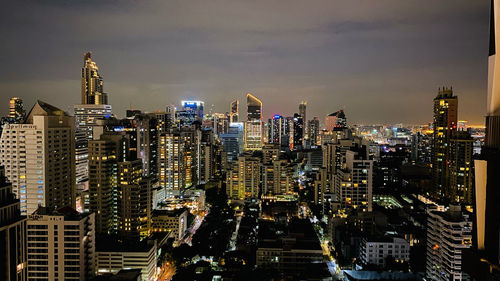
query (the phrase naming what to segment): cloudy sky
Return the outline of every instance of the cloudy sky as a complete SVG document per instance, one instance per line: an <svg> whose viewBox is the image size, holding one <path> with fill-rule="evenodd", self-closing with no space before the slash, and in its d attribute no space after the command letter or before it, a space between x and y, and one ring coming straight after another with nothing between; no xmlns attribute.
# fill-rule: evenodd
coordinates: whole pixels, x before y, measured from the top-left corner
<svg viewBox="0 0 500 281"><path fill-rule="evenodd" d="M289 115L297 111L300 100L308 101L308 117L318 116L322 119L327 114L344 107L350 123L424 123L432 120L432 100L441 86L452 86L459 97L459 117L475 124L483 123L486 96L489 0L332 0L318 1L288 0L238 1L234 0L152 1L52 0L48 1L4 0L0 12L0 112L2 116L7 113L9 96L20 96L30 108L37 98L70 111L72 105L80 102L80 75L84 51L91 51L104 79L104 86L114 110L120 117L128 107L150 111L161 109L168 104L178 104L182 99L191 98L205 101L207 111L213 106L213 111L228 112L230 100L238 98L243 106L246 91L263 99L265 118L277 113Z"/></svg>

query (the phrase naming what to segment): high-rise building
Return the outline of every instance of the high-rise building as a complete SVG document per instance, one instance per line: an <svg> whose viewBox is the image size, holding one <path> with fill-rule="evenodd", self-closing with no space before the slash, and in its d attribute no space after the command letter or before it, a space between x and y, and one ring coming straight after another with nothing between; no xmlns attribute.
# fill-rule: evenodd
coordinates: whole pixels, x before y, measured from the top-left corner
<svg viewBox="0 0 500 281"><path fill-rule="evenodd" d="M356 151L352 150L347 150L345 156L345 168L337 170L334 180L334 192L339 201L342 208L352 208L370 212L372 211L373 170L373 160L368 159L365 151L361 150Z"/></svg>
<svg viewBox="0 0 500 281"><path fill-rule="evenodd" d="M9 113L8 117L13 119L15 123L22 123L24 120L25 116L25 112L23 102L19 97L12 97L9 102Z"/></svg>
<svg viewBox="0 0 500 281"><path fill-rule="evenodd" d="M346 128L347 128L346 118L345 114L343 110L338 111L330 114L326 116L325 120L326 128L327 131L342 130Z"/></svg>
<svg viewBox="0 0 500 281"><path fill-rule="evenodd" d="M262 102L252 94L248 93L247 96L247 120L245 124L245 150L259 150L262 148L263 140L262 107Z"/></svg>
<svg viewBox="0 0 500 281"><path fill-rule="evenodd" d="M173 130L172 132L160 134L159 139L158 146L158 161L159 183L162 188L173 190L184 190L186 183L185 152L185 145L180 130Z"/></svg>
<svg viewBox="0 0 500 281"><path fill-rule="evenodd" d="M484 146L481 150L481 160L475 160L474 166L475 172L475 189L474 220L473 251L464 255L467 260L465 264L467 272L478 280L500 280L500 187L500 137L500 63L497 59L496 53L500 43L500 37L498 33L500 29L499 15L500 5L500 0L492 0L490 11L490 34L488 74L488 87L486 121L486 133Z"/></svg>
<svg viewBox="0 0 500 281"><path fill-rule="evenodd" d="M426 243L427 247L426 262L426 276L427 280L438 281L447 281L452 280L460 281L465 279L462 272L462 251L471 246L472 232L472 223L471 219L467 213L463 213L458 205L451 205L449 210L445 212L434 210L428 211L427 228L427 239Z"/></svg>
<svg viewBox="0 0 500 281"><path fill-rule="evenodd" d="M108 99L107 95L103 90L103 80L98 71L97 64L91 60L91 52L84 53L84 65L82 69L81 78L81 104L108 104Z"/></svg>
<svg viewBox="0 0 500 281"><path fill-rule="evenodd" d="M449 185L450 173L449 167L450 163L450 157L451 137L457 126L458 103L458 99L455 95L454 97L452 88L439 89L438 95L434 100L433 140L432 163L432 181L433 179L432 195L435 197L443 196Z"/></svg>
<svg viewBox="0 0 500 281"><path fill-rule="evenodd" d="M179 122L180 127L190 127L196 120L201 124L204 114L204 101L182 101L182 111L176 111L176 115Z"/></svg>
<svg viewBox="0 0 500 281"><path fill-rule="evenodd" d="M75 128L75 158L76 182L80 189L85 189L84 185L88 180L88 141L93 138L93 128L97 125L97 121L108 118L112 115L112 109L111 105L99 104L83 104L74 106Z"/></svg>
<svg viewBox="0 0 500 281"><path fill-rule="evenodd" d="M31 110L24 124L9 124L5 126L1 138L0 164L5 166L7 178L12 182L14 193L19 197L21 205L21 211L23 215L31 214L40 206L45 206L51 208L58 208L66 206L75 207L75 128L74 118L58 108L38 100Z"/></svg>
<svg viewBox="0 0 500 281"><path fill-rule="evenodd" d="M317 146L321 145L320 142L320 121L318 117L314 117L313 119L308 121L307 129L308 133L307 132L309 144L312 146Z"/></svg>
<svg viewBox="0 0 500 281"><path fill-rule="evenodd" d="M306 101L302 101L299 105L299 114L302 118L303 122L303 126L304 140L303 146L305 146L305 141L308 140L309 137L308 132L308 120L306 114L307 103Z"/></svg>
<svg viewBox="0 0 500 281"><path fill-rule="evenodd" d="M142 166L142 161L138 158L137 160L120 162L118 164L117 213L117 225L118 233L123 237L129 237L136 238L140 236L147 236L150 232L150 221L152 210L152 178L147 178L143 177Z"/></svg>
<svg viewBox="0 0 500 281"><path fill-rule="evenodd" d="M274 143L281 144L282 129L283 127L282 122L283 124L283 117L280 115L275 115L272 117L273 118L268 120L268 142L270 143Z"/></svg>
<svg viewBox="0 0 500 281"><path fill-rule="evenodd" d="M238 157L238 162L233 163L231 168L226 175L226 189L227 194L230 199L241 200L253 198L257 198L259 193L261 173L260 169L261 159L252 155L252 153L247 152Z"/></svg>
<svg viewBox="0 0 500 281"><path fill-rule="evenodd" d="M119 162L127 161L128 147L129 143L127 138L124 134L118 133L106 132L97 137L93 140L89 141L89 211L95 213L96 233L115 233L117 229L117 200L118 174L117 174Z"/></svg>
<svg viewBox="0 0 500 281"><path fill-rule="evenodd" d="M28 265L27 261L26 238L26 216L21 216L20 209L20 205L19 200L12 191L12 185L8 183L4 173L4 168L0 165L0 279L8 281L23 281L27 280L27 269Z"/></svg>
<svg viewBox="0 0 500 281"><path fill-rule="evenodd" d="M452 202L461 203L471 205L473 196L473 139L467 131L454 131L450 140L450 162L449 166L450 174L449 185L446 191L446 197Z"/></svg>
<svg viewBox="0 0 500 281"><path fill-rule="evenodd" d="M294 150L298 150L303 148L304 140L304 121L303 117L299 114L295 113L293 119L293 148Z"/></svg>
<svg viewBox="0 0 500 281"><path fill-rule="evenodd" d="M54 211L48 208L40 207L36 212L28 216L27 226L28 271L28 280L88 280L94 275L96 262L95 245L95 218L93 213L87 213L81 214L69 207L60 208Z"/></svg>
<svg viewBox="0 0 500 281"><path fill-rule="evenodd" d="M226 158L228 162L236 161L240 153L242 153L244 148L244 123L239 122L237 123L229 123L229 129L227 134L221 134L219 137L221 141L222 145L223 152L226 154Z"/></svg>
<svg viewBox="0 0 500 281"><path fill-rule="evenodd" d="M231 123L238 122L239 116L239 101L237 100L235 100L231 102L230 107L229 122Z"/></svg>

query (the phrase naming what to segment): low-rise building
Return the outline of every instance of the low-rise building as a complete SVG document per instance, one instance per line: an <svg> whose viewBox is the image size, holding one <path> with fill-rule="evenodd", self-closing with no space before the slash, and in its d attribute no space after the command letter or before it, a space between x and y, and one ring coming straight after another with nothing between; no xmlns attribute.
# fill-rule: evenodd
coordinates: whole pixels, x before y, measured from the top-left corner
<svg viewBox="0 0 500 281"><path fill-rule="evenodd" d="M405 262L409 261L410 255L410 245L405 239L397 237L383 236L385 237L364 238L361 245L360 256L362 263L366 265L370 264L382 267L386 267L386 262L388 257L393 257L395 262Z"/></svg>
<svg viewBox="0 0 500 281"><path fill-rule="evenodd" d="M141 269L141 281L151 281L155 280L155 274L157 263L157 246L156 241L147 240L140 242L120 242L116 240L108 240L106 241L99 241L97 245L96 258L97 256L97 274L101 275L110 274L116 274L124 269Z"/></svg>
<svg viewBox="0 0 500 281"><path fill-rule="evenodd" d="M168 211L170 210L154 210L152 217L152 228L151 230L153 233L158 232L173 232L171 237L175 237L175 241L181 240L185 235L187 230L188 210L184 208Z"/></svg>

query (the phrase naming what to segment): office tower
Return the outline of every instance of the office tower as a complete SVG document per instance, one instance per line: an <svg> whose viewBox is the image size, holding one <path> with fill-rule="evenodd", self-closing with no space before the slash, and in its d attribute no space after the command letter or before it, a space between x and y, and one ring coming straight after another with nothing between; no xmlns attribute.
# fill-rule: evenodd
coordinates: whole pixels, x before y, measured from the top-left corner
<svg viewBox="0 0 500 281"><path fill-rule="evenodd" d="M451 205L448 211L444 212L433 210L428 211L427 226L427 230L426 279L434 281L445 281L454 280L459 281L464 279L462 275L462 251L471 246L472 232L472 222L468 213L463 213L459 205Z"/></svg>
<svg viewBox="0 0 500 281"><path fill-rule="evenodd" d="M90 279L94 275L95 271L96 258L95 251L95 218L93 213L87 213L81 214L69 207L64 207L54 211L48 208L40 207L36 212L28 216L27 226L28 232L27 236L28 262L28 272L29 280L78 280L82 281Z"/></svg>
<svg viewBox="0 0 500 281"><path fill-rule="evenodd" d="M232 162L237 160L239 154L243 152L244 144L244 123L238 122L240 123L229 123L228 134L221 134L219 137L222 144L222 149L226 156L228 162Z"/></svg>
<svg viewBox="0 0 500 281"><path fill-rule="evenodd" d="M453 95L453 89L443 87L443 89L439 89L438 95L434 100L433 142L432 161L432 176L433 186L432 195L435 197L443 196L449 185L449 177L450 141L453 131L456 131L458 108L458 101L457 97Z"/></svg>
<svg viewBox="0 0 500 281"><path fill-rule="evenodd" d="M303 146L305 146L305 141L309 139L308 130L308 122L306 114L307 103L306 101L302 101L299 105L299 114L302 118L303 122L303 127L304 141Z"/></svg>
<svg viewBox="0 0 500 281"><path fill-rule="evenodd" d="M186 183L185 152L186 150L184 141L180 131L176 129L168 133L163 133L159 135L158 149L159 155L158 161L159 183L162 188L173 190L184 190Z"/></svg>
<svg viewBox="0 0 500 281"><path fill-rule="evenodd" d="M342 130L346 128L347 128L346 118L345 114L343 110L338 111L330 114L326 116L325 120L326 128L327 131L333 131Z"/></svg>
<svg viewBox="0 0 500 281"><path fill-rule="evenodd" d="M307 129L308 133L307 132L309 144L312 146L316 146L320 145L320 121L318 117L314 117L313 119L308 121Z"/></svg>
<svg viewBox="0 0 500 281"><path fill-rule="evenodd" d="M272 117L273 118L268 120L268 142L271 143L276 143L281 144L281 140L283 124L283 117L280 115L275 115Z"/></svg>
<svg viewBox="0 0 500 281"><path fill-rule="evenodd" d="M452 202L461 203L471 205L473 196L473 143L474 141L468 132L464 131L454 131L450 140L449 178L450 184L446 191L446 197Z"/></svg>
<svg viewBox="0 0 500 281"><path fill-rule="evenodd" d="M181 103L182 107L182 111L176 111L176 114L180 127L190 127L196 120L200 125L203 119L204 113L204 102L200 101L182 101Z"/></svg>
<svg viewBox="0 0 500 281"><path fill-rule="evenodd" d="M352 208L370 212L372 211L373 169L373 160L368 160L366 150L350 148L352 149L345 152L345 167L337 170L334 179L334 193L340 202L341 208Z"/></svg>
<svg viewBox="0 0 500 281"><path fill-rule="evenodd" d="M27 280L27 268L26 231L26 217L20 215L20 203L16 196L12 191L12 185L8 183L4 173L4 168L0 165L0 279L8 281L22 281Z"/></svg>
<svg viewBox="0 0 500 281"><path fill-rule="evenodd" d="M19 97L12 97L9 102L9 113L8 117L13 119L15 123L22 123L24 120L25 116L25 112L23 102Z"/></svg>
<svg viewBox="0 0 500 281"><path fill-rule="evenodd" d="M237 100L233 100L230 105L230 109L229 122L231 123L238 122L239 116L239 101Z"/></svg>
<svg viewBox="0 0 500 281"><path fill-rule="evenodd" d="M103 134L96 136L93 140L89 141L89 211L95 213L96 233L115 233L117 229L117 220L116 222L117 207L116 203L118 182L118 175L117 173L119 162L127 161L128 147L128 139L124 134L111 132L104 132Z"/></svg>
<svg viewBox="0 0 500 281"><path fill-rule="evenodd" d="M247 96L247 120L245 124L245 150L260 150L262 146L263 142L262 134L263 129L262 122L262 102L252 94L248 93Z"/></svg>
<svg viewBox="0 0 500 281"><path fill-rule="evenodd" d="M5 126L1 139L0 164L5 166L7 178L12 182L14 193L20 198L22 215L27 215L35 211L39 205L51 208L57 208L67 206L75 207L75 165L74 118L58 108L38 100L31 110L24 124L9 124Z"/></svg>
<svg viewBox="0 0 500 281"><path fill-rule="evenodd" d="M103 90L103 79L99 74L97 64L91 60L91 52L84 53L84 65L82 69L81 78L81 104L108 104L108 99L107 94Z"/></svg>
<svg viewBox="0 0 500 281"><path fill-rule="evenodd" d="M490 11L490 37L488 67L488 87L486 121L486 133L484 146L481 150L481 160L475 160L475 185L474 250L463 256L468 259L465 265L470 267L466 271L478 280L500 280L500 187L500 91L500 64L497 60L496 53L497 49L500 45L498 33L500 29L500 21L498 17L500 0L492 0Z"/></svg>
<svg viewBox="0 0 500 281"><path fill-rule="evenodd" d="M111 117L112 113L112 109L111 105L99 104L83 104L74 106L75 130L75 157L76 183L80 186L79 189L84 189L83 185L88 181L88 141L92 139L93 135L93 128L97 125L97 121L103 119Z"/></svg>
<svg viewBox="0 0 500 281"><path fill-rule="evenodd" d="M303 117L299 114L295 113L293 119L293 148L294 150L298 150L303 148L304 140L304 121Z"/></svg>

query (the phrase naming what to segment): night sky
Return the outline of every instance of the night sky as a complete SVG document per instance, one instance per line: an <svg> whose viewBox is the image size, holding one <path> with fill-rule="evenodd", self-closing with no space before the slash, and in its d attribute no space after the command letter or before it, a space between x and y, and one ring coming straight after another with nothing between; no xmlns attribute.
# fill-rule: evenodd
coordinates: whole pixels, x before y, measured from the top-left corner
<svg viewBox="0 0 500 281"><path fill-rule="evenodd" d="M301 0L229 1L96 1L48 1L6 0L0 4L0 115L7 114L9 96L23 97L28 110L39 99L71 112L72 105L80 102L80 75L84 51L91 51L104 79L104 86L115 113L123 118L125 109L163 110L166 104L178 104L182 99L189 98L204 100L207 111L227 112L230 101L237 97L244 108L246 91L262 99L265 119L276 113L288 115L298 112L298 105L302 99L308 101L308 119L318 115L323 120L325 115L344 107L349 123L425 123L432 120L432 100L441 86L452 86L459 97L459 118L474 124L483 124L486 104L489 0L378 0L308 1Z"/></svg>

